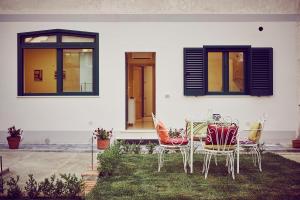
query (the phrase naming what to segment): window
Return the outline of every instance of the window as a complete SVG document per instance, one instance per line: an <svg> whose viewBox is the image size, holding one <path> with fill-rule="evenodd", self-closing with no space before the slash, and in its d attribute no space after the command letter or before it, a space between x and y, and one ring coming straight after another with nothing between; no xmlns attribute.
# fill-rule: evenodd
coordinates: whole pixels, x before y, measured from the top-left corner
<svg viewBox="0 0 300 200"><path fill-rule="evenodd" d="M18 96L36 96L51 95L55 96L68 95L99 95L99 85L98 37L98 33L84 32L55 29L56 30L39 31L35 32L19 33L18 38Z"/></svg>
<svg viewBox="0 0 300 200"><path fill-rule="evenodd" d="M205 67L207 72L207 94L246 94L246 75L245 73L248 67L248 63L249 57L250 47L246 46L205 46L204 49L205 53L204 58L206 65Z"/></svg>
<svg viewBox="0 0 300 200"><path fill-rule="evenodd" d="M273 95L273 49L268 47L256 48L249 46L205 46L202 48L184 48L184 95L189 96L216 95L242 95L265 96Z"/></svg>

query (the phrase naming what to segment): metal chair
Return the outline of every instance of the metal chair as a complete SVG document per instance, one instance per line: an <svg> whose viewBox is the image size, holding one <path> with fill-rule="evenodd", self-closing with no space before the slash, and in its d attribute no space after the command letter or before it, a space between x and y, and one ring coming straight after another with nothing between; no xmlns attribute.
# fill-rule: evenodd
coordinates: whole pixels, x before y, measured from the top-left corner
<svg viewBox="0 0 300 200"><path fill-rule="evenodd" d="M168 130L161 121L160 122L152 112L153 123L157 133L159 143L158 154L158 171L159 173L162 166L163 168L164 160L164 155L166 150L180 150L181 153L183 158L184 171L187 173L187 167L189 151L189 141L186 134L185 135L185 131L182 131L179 136L173 137L170 136Z"/></svg>
<svg viewBox="0 0 300 200"><path fill-rule="evenodd" d="M226 156L226 166L228 167L228 171L229 175L231 173L233 179L235 179L234 172L234 155L236 150L237 144L238 127L237 124L233 123L216 123L212 124L209 124L208 127L207 131L207 135L204 147L204 158L203 169L202 173L206 174L205 175L205 180L207 177L210 165L211 157L214 156L219 156L223 155Z"/></svg>
<svg viewBox="0 0 300 200"><path fill-rule="evenodd" d="M260 119L252 124L249 129L245 129L244 132L248 132L248 137L241 140L239 146L243 149L250 153L252 156L254 166L258 165L259 171L262 172L261 160L262 160L261 156L260 145L260 139L265 125L266 119L266 115L264 114Z"/></svg>

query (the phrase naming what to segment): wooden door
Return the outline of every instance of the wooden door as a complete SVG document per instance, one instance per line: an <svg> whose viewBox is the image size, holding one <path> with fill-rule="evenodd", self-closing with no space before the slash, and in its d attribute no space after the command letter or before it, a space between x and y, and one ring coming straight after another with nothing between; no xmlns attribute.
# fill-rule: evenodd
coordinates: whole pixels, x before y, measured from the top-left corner
<svg viewBox="0 0 300 200"><path fill-rule="evenodd" d="M151 66L145 66L144 69L144 116L150 117L152 112L153 112L153 67Z"/></svg>
<svg viewBox="0 0 300 200"><path fill-rule="evenodd" d="M142 90L142 68L137 66L134 66L133 69L133 96L135 99L136 120L137 119L141 119L143 115L142 114L142 97L143 99Z"/></svg>

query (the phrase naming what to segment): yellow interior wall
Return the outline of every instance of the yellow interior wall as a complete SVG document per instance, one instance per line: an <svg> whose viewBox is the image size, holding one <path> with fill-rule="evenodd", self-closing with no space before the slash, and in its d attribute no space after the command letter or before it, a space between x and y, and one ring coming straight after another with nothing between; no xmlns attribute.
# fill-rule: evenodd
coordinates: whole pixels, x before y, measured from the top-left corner
<svg viewBox="0 0 300 200"><path fill-rule="evenodd" d="M223 91L222 76L222 53L220 52L209 52L208 55L208 91L212 92L217 91L215 92Z"/></svg>
<svg viewBox="0 0 300 200"><path fill-rule="evenodd" d="M64 54L64 64L63 69L65 72L65 79L63 79L63 90L66 92L79 92L80 90L80 60L79 53L70 53L68 54Z"/></svg>
<svg viewBox="0 0 300 200"><path fill-rule="evenodd" d="M56 65L56 49L24 49L24 87L25 93L55 93L56 91L56 81L55 77ZM41 81L34 81L34 70L42 70L42 76L43 80Z"/></svg>
<svg viewBox="0 0 300 200"><path fill-rule="evenodd" d="M128 68L128 98L133 97L133 66L130 65Z"/></svg>
<svg viewBox="0 0 300 200"><path fill-rule="evenodd" d="M244 91L244 68L243 61L240 61L237 56L238 55L238 51L237 53L230 53L229 56L229 90L231 91L240 92Z"/></svg>

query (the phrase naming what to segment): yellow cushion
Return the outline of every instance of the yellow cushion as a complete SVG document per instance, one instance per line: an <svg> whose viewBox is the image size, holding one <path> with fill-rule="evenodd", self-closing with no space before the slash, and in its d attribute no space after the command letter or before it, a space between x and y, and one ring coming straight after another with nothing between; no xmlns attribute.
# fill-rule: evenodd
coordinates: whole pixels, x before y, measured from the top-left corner
<svg viewBox="0 0 300 200"><path fill-rule="evenodd" d="M250 132L248 136L248 138L249 140L255 142L256 144L259 140L261 135L261 123L257 122L253 123L250 127Z"/></svg>

